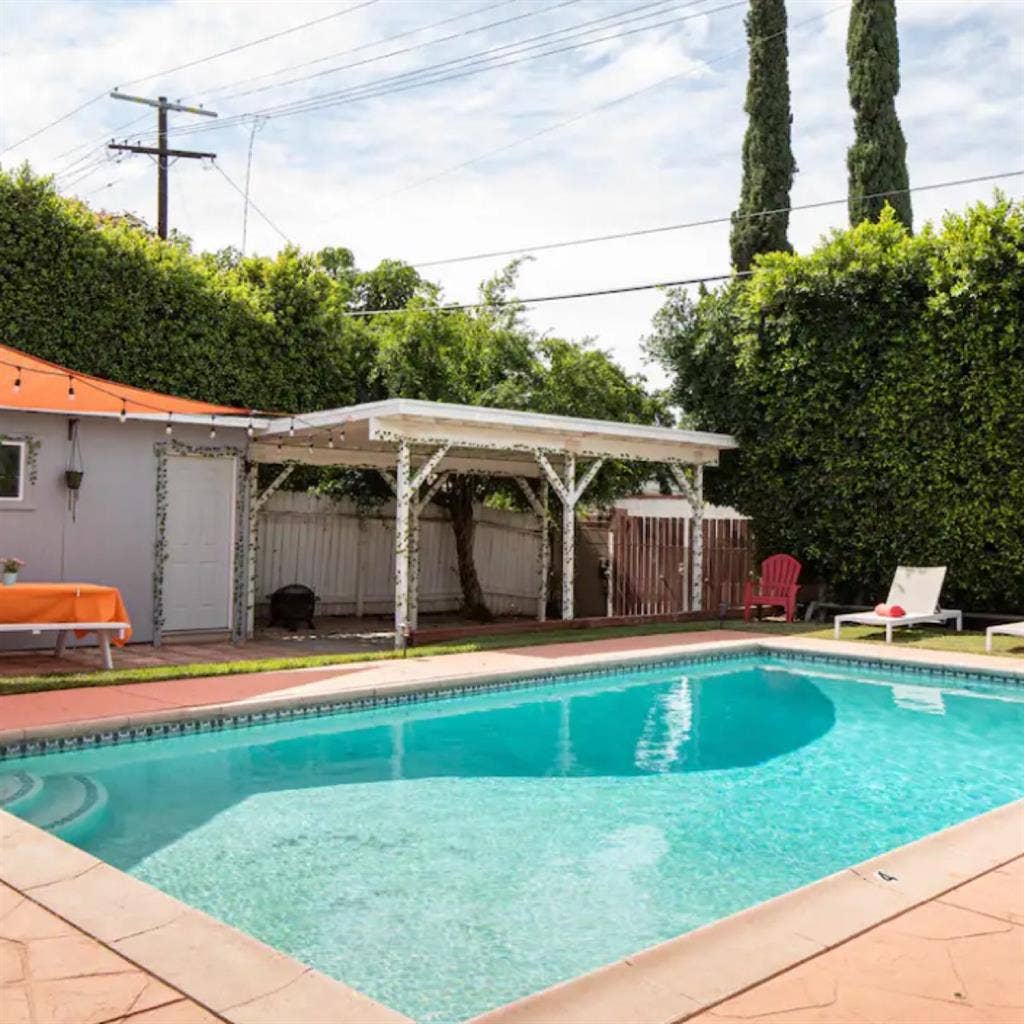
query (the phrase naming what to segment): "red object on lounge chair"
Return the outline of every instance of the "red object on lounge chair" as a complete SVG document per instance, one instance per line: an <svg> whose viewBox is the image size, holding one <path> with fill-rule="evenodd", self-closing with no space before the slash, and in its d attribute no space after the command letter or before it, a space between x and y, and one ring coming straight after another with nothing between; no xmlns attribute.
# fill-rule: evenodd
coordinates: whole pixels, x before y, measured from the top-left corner
<svg viewBox="0 0 1024 1024"><path fill-rule="evenodd" d="M761 567L761 577L756 589L754 583L748 580L745 585L744 602L744 621L750 621L751 607L758 606L780 607L784 609L787 622L792 622L795 616L796 597L798 589L798 581L802 566L798 560L786 554L776 554L764 560Z"/></svg>

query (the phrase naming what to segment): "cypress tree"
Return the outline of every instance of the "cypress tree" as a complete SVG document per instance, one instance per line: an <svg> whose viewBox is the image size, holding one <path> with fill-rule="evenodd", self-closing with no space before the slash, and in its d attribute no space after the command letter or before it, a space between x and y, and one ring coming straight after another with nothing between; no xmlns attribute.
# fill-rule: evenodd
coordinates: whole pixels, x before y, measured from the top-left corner
<svg viewBox="0 0 1024 1024"><path fill-rule="evenodd" d="M849 178L849 214L852 227L865 220L876 221L887 201L908 229L912 228L911 200L908 192L871 199L859 199L855 197L909 188L909 179L906 162L906 143L895 108L895 98L899 90L899 47L896 20L895 0L853 0L847 37L848 83L850 99L855 115L855 140L847 155Z"/></svg>
<svg viewBox="0 0 1024 1024"><path fill-rule="evenodd" d="M762 217L750 216L764 211L789 208L790 191L796 166L791 147L791 115L788 69L787 19L784 0L751 0L746 20L749 55L749 73L745 105L748 121L742 152L743 176L739 206L733 215L730 239L732 262L737 270L748 271L756 254L791 249L787 238L788 212Z"/></svg>

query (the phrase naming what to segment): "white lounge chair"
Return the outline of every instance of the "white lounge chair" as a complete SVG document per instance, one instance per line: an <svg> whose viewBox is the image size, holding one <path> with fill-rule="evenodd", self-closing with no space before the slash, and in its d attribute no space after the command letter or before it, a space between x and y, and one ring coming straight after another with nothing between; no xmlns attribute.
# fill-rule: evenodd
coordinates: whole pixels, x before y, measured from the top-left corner
<svg viewBox="0 0 1024 1024"><path fill-rule="evenodd" d="M886 601L887 605L900 605L907 613L900 617L881 616L874 612L853 613L837 616L834 621L835 638L839 639L842 624L855 624L885 627L887 643L891 642L893 628L920 623L940 623L955 619L957 632L963 629L963 615L961 610L945 610L939 607L939 599L946 572L946 566L930 567L898 566Z"/></svg>
<svg viewBox="0 0 1024 1024"><path fill-rule="evenodd" d="M1019 622L1014 622L988 627L986 630L986 643L985 641L986 652L992 652L994 634L1001 634L1024 637L1024 621Z"/></svg>

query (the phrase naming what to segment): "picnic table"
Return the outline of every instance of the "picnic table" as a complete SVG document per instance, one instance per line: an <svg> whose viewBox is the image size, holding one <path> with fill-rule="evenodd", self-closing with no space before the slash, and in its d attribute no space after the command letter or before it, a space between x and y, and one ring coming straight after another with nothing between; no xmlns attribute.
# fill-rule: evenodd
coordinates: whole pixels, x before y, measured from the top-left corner
<svg viewBox="0 0 1024 1024"><path fill-rule="evenodd" d="M55 652L58 658L63 654L68 633L73 631L79 639L93 632L97 635L105 669L113 668L110 646L111 640L120 647L131 637L131 624L119 590L114 586L72 582L50 583L23 582L0 587L0 632L57 632Z"/></svg>

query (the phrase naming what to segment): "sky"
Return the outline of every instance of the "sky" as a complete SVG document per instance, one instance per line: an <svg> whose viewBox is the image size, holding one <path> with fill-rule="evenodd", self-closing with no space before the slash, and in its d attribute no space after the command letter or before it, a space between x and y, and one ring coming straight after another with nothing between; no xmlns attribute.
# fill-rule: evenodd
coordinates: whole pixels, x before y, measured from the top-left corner
<svg viewBox="0 0 1024 1024"><path fill-rule="evenodd" d="M10 169L27 160L38 173L56 173L59 189L109 211L131 211L155 223L155 168L149 155L117 155L104 148L111 136L152 144L155 110L106 96L111 89L146 97L164 96L217 111L218 119L171 113L171 145L217 153L216 162L180 159L170 171L170 223L203 251L242 245L245 179L251 142L251 197L245 251L272 254L288 239L306 249L348 246L364 268L388 257L416 263L727 216L739 197L747 61L742 0L348 0L321 3L176 0L141 2L0 0L0 166ZM902 89L896 103L907 140L911 186L1024 169L1024 0L899 0ZM849 5L841 0L788 0L796 205L844 198L852 119L846 91L845 38ZM714 225L537 253L520 271L519 295L528 297L722 274L729 271L728 224ZM657 386L666 382L662 369L646 362L642 344L662 297L652 291L536 305L527 314L536 330L595 342ZM502 268L509 256L421 268L450 301L473 301L479 283ZM920 192L913 197L915 226L993 194L991 182ZM805 252L831 229L846 226L845 204L791 215L789 240ZM318 109L289 113L274 107L325 96ZM1022 196L1024 177L997 183L1009 195ZM20 140L82 105L77 112L20 145Z"/></svg>

